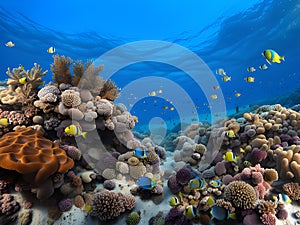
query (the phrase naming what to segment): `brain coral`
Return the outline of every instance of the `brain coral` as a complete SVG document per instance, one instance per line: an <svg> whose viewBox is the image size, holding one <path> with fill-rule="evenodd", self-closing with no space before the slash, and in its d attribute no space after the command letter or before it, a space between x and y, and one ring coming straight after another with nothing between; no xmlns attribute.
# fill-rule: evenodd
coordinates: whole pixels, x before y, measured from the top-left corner
<svg viewBox="0 0 300 225"><path fill-rule="evenodd" d="M224 192L224 196L226 200L230 202L236 207L244 209L251 209L255 207L256 205L257 200L256 193L253 187L245 182L243 181L233 181L226 186Z"/></svg>
<svg viewBox="0 0 300 225"><path fill-rule="evenodd" d="M80 93L73 90L66 90L62 92L61 97L62 102L65 106L70 107L75 107L80 105L81 103Z"/></svg>
<svg viewBox="0 0 300 225"><path fill-rule="evenodd" d="M65 151L59 148L58 145L43 137L43 132L29 128L22 128L17 131L8 133L4 135L0 138L0 167L9 170L14 170L23 175L24 179L36 185L41 183L47 179L50 176L57 172L62 173L73 167L74 161L66 155Z"/></svg>

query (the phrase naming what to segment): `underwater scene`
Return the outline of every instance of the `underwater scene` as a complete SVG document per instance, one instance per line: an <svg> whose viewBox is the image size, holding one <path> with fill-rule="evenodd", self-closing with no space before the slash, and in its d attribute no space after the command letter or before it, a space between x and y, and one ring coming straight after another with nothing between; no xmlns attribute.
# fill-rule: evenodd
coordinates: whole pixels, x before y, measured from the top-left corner
<svg viewBox="0 0 300 225"><path fill-rule="evenodd" d="M295 225L300 224L300 19L300 0L199 0L147 1L129 0L102 1L96 0L76 1L66 0L62 1L13 0L0 2L0 53L1 57L0 76L0 225L195 225Z"/></svg>

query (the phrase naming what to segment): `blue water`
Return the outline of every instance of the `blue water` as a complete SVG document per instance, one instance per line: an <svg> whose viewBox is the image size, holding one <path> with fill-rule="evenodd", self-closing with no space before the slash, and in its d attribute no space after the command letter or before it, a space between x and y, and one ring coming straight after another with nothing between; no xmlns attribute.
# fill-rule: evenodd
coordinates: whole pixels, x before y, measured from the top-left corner
<svg viewBox="0 0 300 225"><path fill-rule="evenodd" d="M281 1L277 0L252 1L229 0L217 1L163 1L158 0L143 2L137 0L104 2L95 1L51 1L44 3L37 1L1 1L0 6L0 50L1 58L0 75L1 80L7 78L5 74L7 67L18 67L20 63L27 69L31 68L34 62L38 62L45 70L49 70L46 81L51 81L50 65L53 61L52 56L45 51L52 45L57 49L57 54L68 56L75 60L94 59L95 63L102 64L101 55L120 46L137 41L141 42L149 40L163 41L184 48L191 53L195 53L202 61L198 64L205 67L204 71L195 71L197 77L191 77L179 67L197 68L189 58L181 52L170 48L157 48L153 45L153 52L147 52L155 57L175 60L178 65L169 65L156 60L145 61L141 46L141 61L127 65L109 76L121 89L121 96L115 101L124 103L133 114L139 117L139 126L147 124L154 118L170 127L179 120L192 123L193 118L208 120L234 112L237 105L240 109L259 103L274 103L274 99L278 99L278 103L287 104L286 100L279 100L282 96L292 94L299 88L300 23L300 0ZM259 65L266 63L261 54L265 49L275 49L280 55L284 55L286 60L280 64L273 63L265 72L258 69ZM122 62L123 58L133 58L131 49L127 49L126 55L115 56L104 63L105 71ZM233 77L230 82L222 82L221 76L214 74L217 68L224 68L228 76ZM245 83L244 78L249 75L255 77L255 83ZM155 96L149 96L149 92L162 89L162 93ZM9 41L15 42L15 48L8 48L4 44ZM246 68L254 65L256 72L249 74ZM220 86L220 90L213 90L212 83ZM209 97L213 94L217 94L219 98L214 100ZM235 96L236 92L242 93L240 97ZM299 91L294 96L299 98ZM164 110L164 105L169 108ZM173 111L168 109L173 107Z"/></svg>

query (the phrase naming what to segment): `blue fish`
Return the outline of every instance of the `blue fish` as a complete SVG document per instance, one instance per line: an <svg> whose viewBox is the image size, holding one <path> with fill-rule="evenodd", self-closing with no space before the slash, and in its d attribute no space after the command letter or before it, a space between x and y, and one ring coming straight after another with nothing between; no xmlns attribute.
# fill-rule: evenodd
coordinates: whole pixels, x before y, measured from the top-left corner
<svg viewBox="0 0 300 225"><path fill-rule="evenodd" d="M273 196L273 200L274 199L276 203L279 202L287 204L289 204L293 201L289 198L289 196L283 193L279 194L277 196Z"/></svg>
<svg viewBox="0 0 300 225"><path fill-rule="evenodd" d="M217 188L221 186L222 182L221 183L220 179L216 179L218 180L213 180L209 182L210 186L215 187L213 188Z"/></svg>
<svg viewBox="0 0 300 225"><path fill-rule="evenodd" d="M188 186L192 188L193 189L199 190L203 189L205 184L206 184L205 180L202 178L195 177L197 178L190 180Z"/></svg>
<svg viewBox="0 0 300 225"><path fill-rule="evenodd" d="M151 190L155 188L156 184L156 181L154 177L153 179L146 177L141 177L137 180L137 184L138 184L140 188L147 190Z"/></svg>
<svg viewBox="0 0 300 225"><path fill-rule="evenodd" d="M236 219L236 214L234 213L232 213L228 210L222 207L215 205L214 205L211 210L210 212L212 216L212 218L215 218L216 220L223 221L223 220L231 218L232 219Z"/></svg>
<svg viewBox="0 0 300 225"><path fill-rule="evenodd" d="M136 148L133 152L133 155L139 158L147 158L149 154L148 151L140 147Z"/></svg>
<svg viewBox="0 0 300 225"><path fill-rule="evenodd" d="M197 212L196 208L192 205L189 205L185 210L183 213L183 215L187 217L187 218L192 220L194 218L197 216Z"/></svg>

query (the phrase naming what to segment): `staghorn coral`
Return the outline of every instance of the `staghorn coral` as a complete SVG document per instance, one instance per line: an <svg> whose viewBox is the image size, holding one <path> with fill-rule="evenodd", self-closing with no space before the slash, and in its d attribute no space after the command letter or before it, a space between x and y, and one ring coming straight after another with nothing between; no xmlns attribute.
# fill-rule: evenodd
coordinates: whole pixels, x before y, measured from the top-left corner
<svg viewBox="0 0 300 225"><path fill-rule="evenodd" d="M300 198L300 187L299 183L295 183L292 182L288 183L287 183L282 186L283 187L283 191L290 197L295 200L299 200Z"/></svg>
<svg viewBox="0 0 300 225"><path fill-rule="evenodd" d="M93 195L91 215L94 216L99 217L97 218L101 221L105 221L113 219L117 217L127 210L125 209L132 210L135 204L135 200L132 196L128 196L121 194L123 193L118 193L107 191L103 191L97 193Z"/></svg>
<svg viewBox="0 0 300 225"><path fill-rule="evenodd" d="M53 56L54 61L51 65L50 67L53 74L54 74L52 78L58 85L63 84L61 83L71 84L71 73L70 68L69 68L72 62L71 58L63 56L59 56L58 54Z"/></svg>
<svg viewBox="0 0 300 225"><path fill-rule="evenodd" d="M35 185L40 184L50 176L56 172L64 172L73 167L74 161L66 155L65 151L59 148L58 145L43 137L43 132L29 128L22 128L17 131L8 133L2 136L0 140L0 167L9 170L14 170L23 175L24 179Z"/></svg>
<svg viewBox="0 0 300 225"><path fill-rule="evenodd" d="M275 214L275 210L277 206L278 205L274 202L269 200L270 201L261 201L258 205L258 210L260 214L266 214L268 213Z"/></svg>
<svg viewBox="0 0 300 225"><path fill-rule="evenodd" d="M256 193L253 187L245 182L243 181L233 181L226 186L224 190L224 199L232 203L234 207L245 209L251 209L255 207L256 205L257 200Z"/></svg>
<svg viewBox="0 0 300 225"><path fill-rule="evenodd" d="M118 87L117 87L113 81L109 80L108 80L104 82L103 87L102 87L99 95L100 95L102 99L107 99L111 101L112 101L118 97L119 97Z"/></svg>

